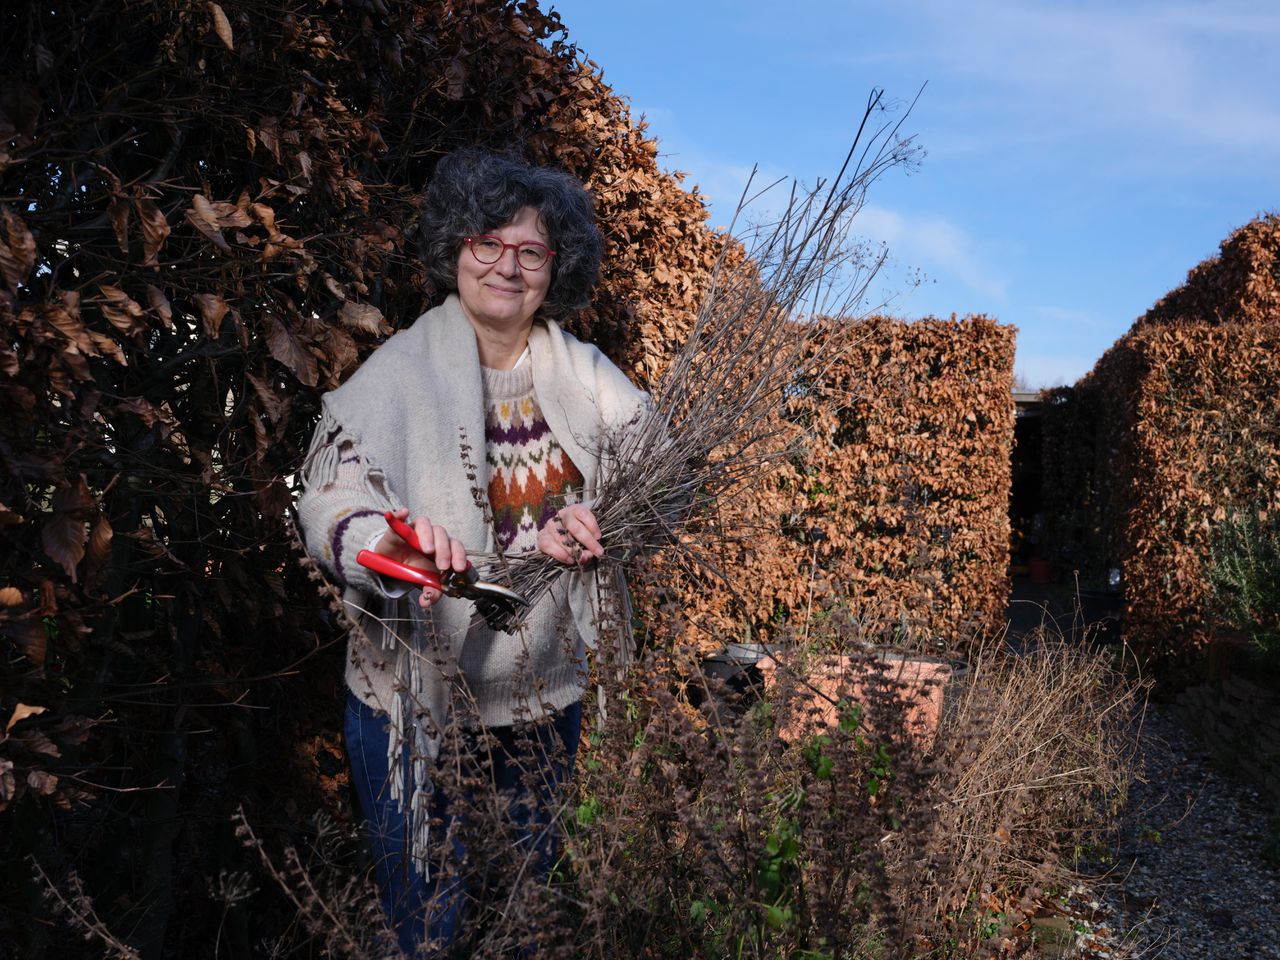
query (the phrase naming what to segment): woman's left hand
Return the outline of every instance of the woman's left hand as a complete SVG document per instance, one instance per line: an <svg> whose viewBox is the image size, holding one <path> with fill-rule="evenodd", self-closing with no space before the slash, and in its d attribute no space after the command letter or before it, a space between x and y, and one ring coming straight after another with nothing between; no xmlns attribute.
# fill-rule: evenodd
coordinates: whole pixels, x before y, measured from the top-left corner
<svg viewBox="0 0 1280 960"><path fill-rule="evenodd" d="M601 533L598 523L591 510L583 504L574 504L560 510L554 519L547 523L539 532L537 544L539 551L552 558L566 564L581 564L604 556L604 551L600 541Z"/></svg>

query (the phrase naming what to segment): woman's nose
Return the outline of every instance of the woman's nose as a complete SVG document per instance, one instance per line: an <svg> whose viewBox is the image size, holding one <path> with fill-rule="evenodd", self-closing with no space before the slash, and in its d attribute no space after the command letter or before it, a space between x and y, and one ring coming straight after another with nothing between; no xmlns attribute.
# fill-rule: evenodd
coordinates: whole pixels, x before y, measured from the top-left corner
<svg viewBox="0 0 1280 960"><path fill-rule="evenodd" d="M496 268L500 274L506 277L515 277L520 275L521 271L517 257L518 249L509 246L504 248L500 257L496 264Z"/></svg>

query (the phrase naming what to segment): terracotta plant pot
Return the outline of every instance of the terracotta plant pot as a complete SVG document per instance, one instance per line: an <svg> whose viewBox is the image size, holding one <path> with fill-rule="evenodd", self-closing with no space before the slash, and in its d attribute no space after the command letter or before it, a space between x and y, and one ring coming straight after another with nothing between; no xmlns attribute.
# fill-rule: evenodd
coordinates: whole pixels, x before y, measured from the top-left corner
<svg viewBox="0 0 1280 960"><path fill-rule="evenodd" d="M874 732L878 710L872 705L878 698L890 698L901 712L901 731L910 745L926 751L935 740L942 713L946 688L960 672L950 663L936 658L892 651L877 651L862 655L826 655L800 662L782 655L761 660L757 665L763 677L766 694L778 685L780 671L795 668L803 671L800 693L789 704L785 716L779 718L781 736L787 739L837 726L839 719L836 703L842 698L864 705L863 723ZM895 731L879 731L893 737Z"/></svg>
<svg viewBox="0 0 1280 960"><path fill-rule="evenodd" d="M1037 584L1047 584L1051 582L1052 578L1052 568L1048 559L1036 556L1032 558L1028 563L1028 572L1030 581Z"/></svg>

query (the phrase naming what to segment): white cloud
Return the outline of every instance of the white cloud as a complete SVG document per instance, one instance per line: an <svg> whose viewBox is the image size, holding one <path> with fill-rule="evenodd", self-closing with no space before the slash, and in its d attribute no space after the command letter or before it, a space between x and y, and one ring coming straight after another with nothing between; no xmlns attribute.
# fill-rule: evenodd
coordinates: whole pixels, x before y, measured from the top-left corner
<svg viewBox="0 0 1280 960"><path fill-rule="evenodd" d="M1083 310L1049 306L1037 306L1032 308L1032 313L1038 318L1046 320L1059 327L1067 327L1077 330L1083 329L1094 330L1101 329L1104 325L1093 313Z"/></svg>
<svg viewBox="0 0 1280 960"><path fill-rule="evenodd" d="M1009 283L1002 273L983 263L975 252L976 243L967 232L945 218L936 215L914 216L868 204L861 210L855 221L855 231L873 241L886 243L897 262L920 268L939 282L954 281L989 301L1004 301Z"/></svg>
<svg viewBox="0 0 1280 960"><path fill-rule="evenodd" d="M777 215L786 207L788 178L779 170L754 168L749 164L730 162L697 152L680 152L662 157L662 167L670 171L681 170L689 174L685 181L685 187L696 187L707 199L712 212L711 226L727 227L746 191L746 206L738 224L757 222Z"/></svg>
<svg viewBox="0 0 1280 960"><path fill-rule="evenodd" d="M1068 4L1003 0L960 6L940 0L926 0L910 8L923 15L929 55L953 75L978 78L996 84L991 109L1016 112L1011 125L1016 129L1037 115L1042 129L1077 139L1087 132L1149 137L1153 154L1162 142L1209 150L1261 151L1274 157L1280 153L1280 111L1276 99L1275 49L1280 42L1280 11L1230 4L1151 2ZM1108 143L1095 144L1100 159L1107 158Z"/></svg>
<svg viewBox="0 0 1280 960"><path fill-rule="evenodd" d="M786 206L785 190L778 187L765 191L769 186L779 181L789 183L788 175L776 167L753 167L752 163L726 159L698 147L698 137L689 135L681 119L683 111L663 106L647 106L642 111L633 109L633 115L649 123L648 134L658 139L658 165L664 172L685 174L683 185L688 189L696 188L705 198L711 212L710 223L712 227L727 227L749 185L747 220L754 221L776 215Z"/></svg>

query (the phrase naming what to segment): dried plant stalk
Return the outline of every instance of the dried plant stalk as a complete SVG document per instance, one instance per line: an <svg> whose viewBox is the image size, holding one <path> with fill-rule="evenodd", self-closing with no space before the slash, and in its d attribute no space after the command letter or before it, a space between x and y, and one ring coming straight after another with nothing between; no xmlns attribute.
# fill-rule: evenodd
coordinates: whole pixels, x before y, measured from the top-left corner
<svg viewBox="0 0 1280 960"><path fill-rule="evenodd" d="M34 857L28 857L28 863L35 879L40 885L54 912L58 914L87 940L96 940L104 949L104 956L113 960L140 960L140 954L109 928L99 916L92 901L85 892L83 882L74 870L68 872L64 880L66 890L59 886Z"/></svg>
<svg viewBox="0 0 1280 960"><path fill-rule="evenodd" d="M854 316L886 255L852 243L851 230L872 183L890 168L912 162L917 147L899 132L910 108L898 118L875 123L887 110L881 90L871 92L854 141L837 175L808 189L793 183L780 214L745 231L741 241L732 238L734 227L769 188L753 196L751 180L743 192L699 311L686 340L653 390L655 402L640 419L609 439L601 451L602 477L595 508L610 562L620 562L658 544L675 554L676 563L716 571L706 552L708 536L682 536L725 493L758 474L763 465L786 452L787 445L775 442L784 428L779 417L789 396L824 361L818 340L827 329L806 320L823 315ZM511 586L533 601L567 568L540 554L510 562ZM513 613L503 626L514 630L519 616Z"/></svg>

